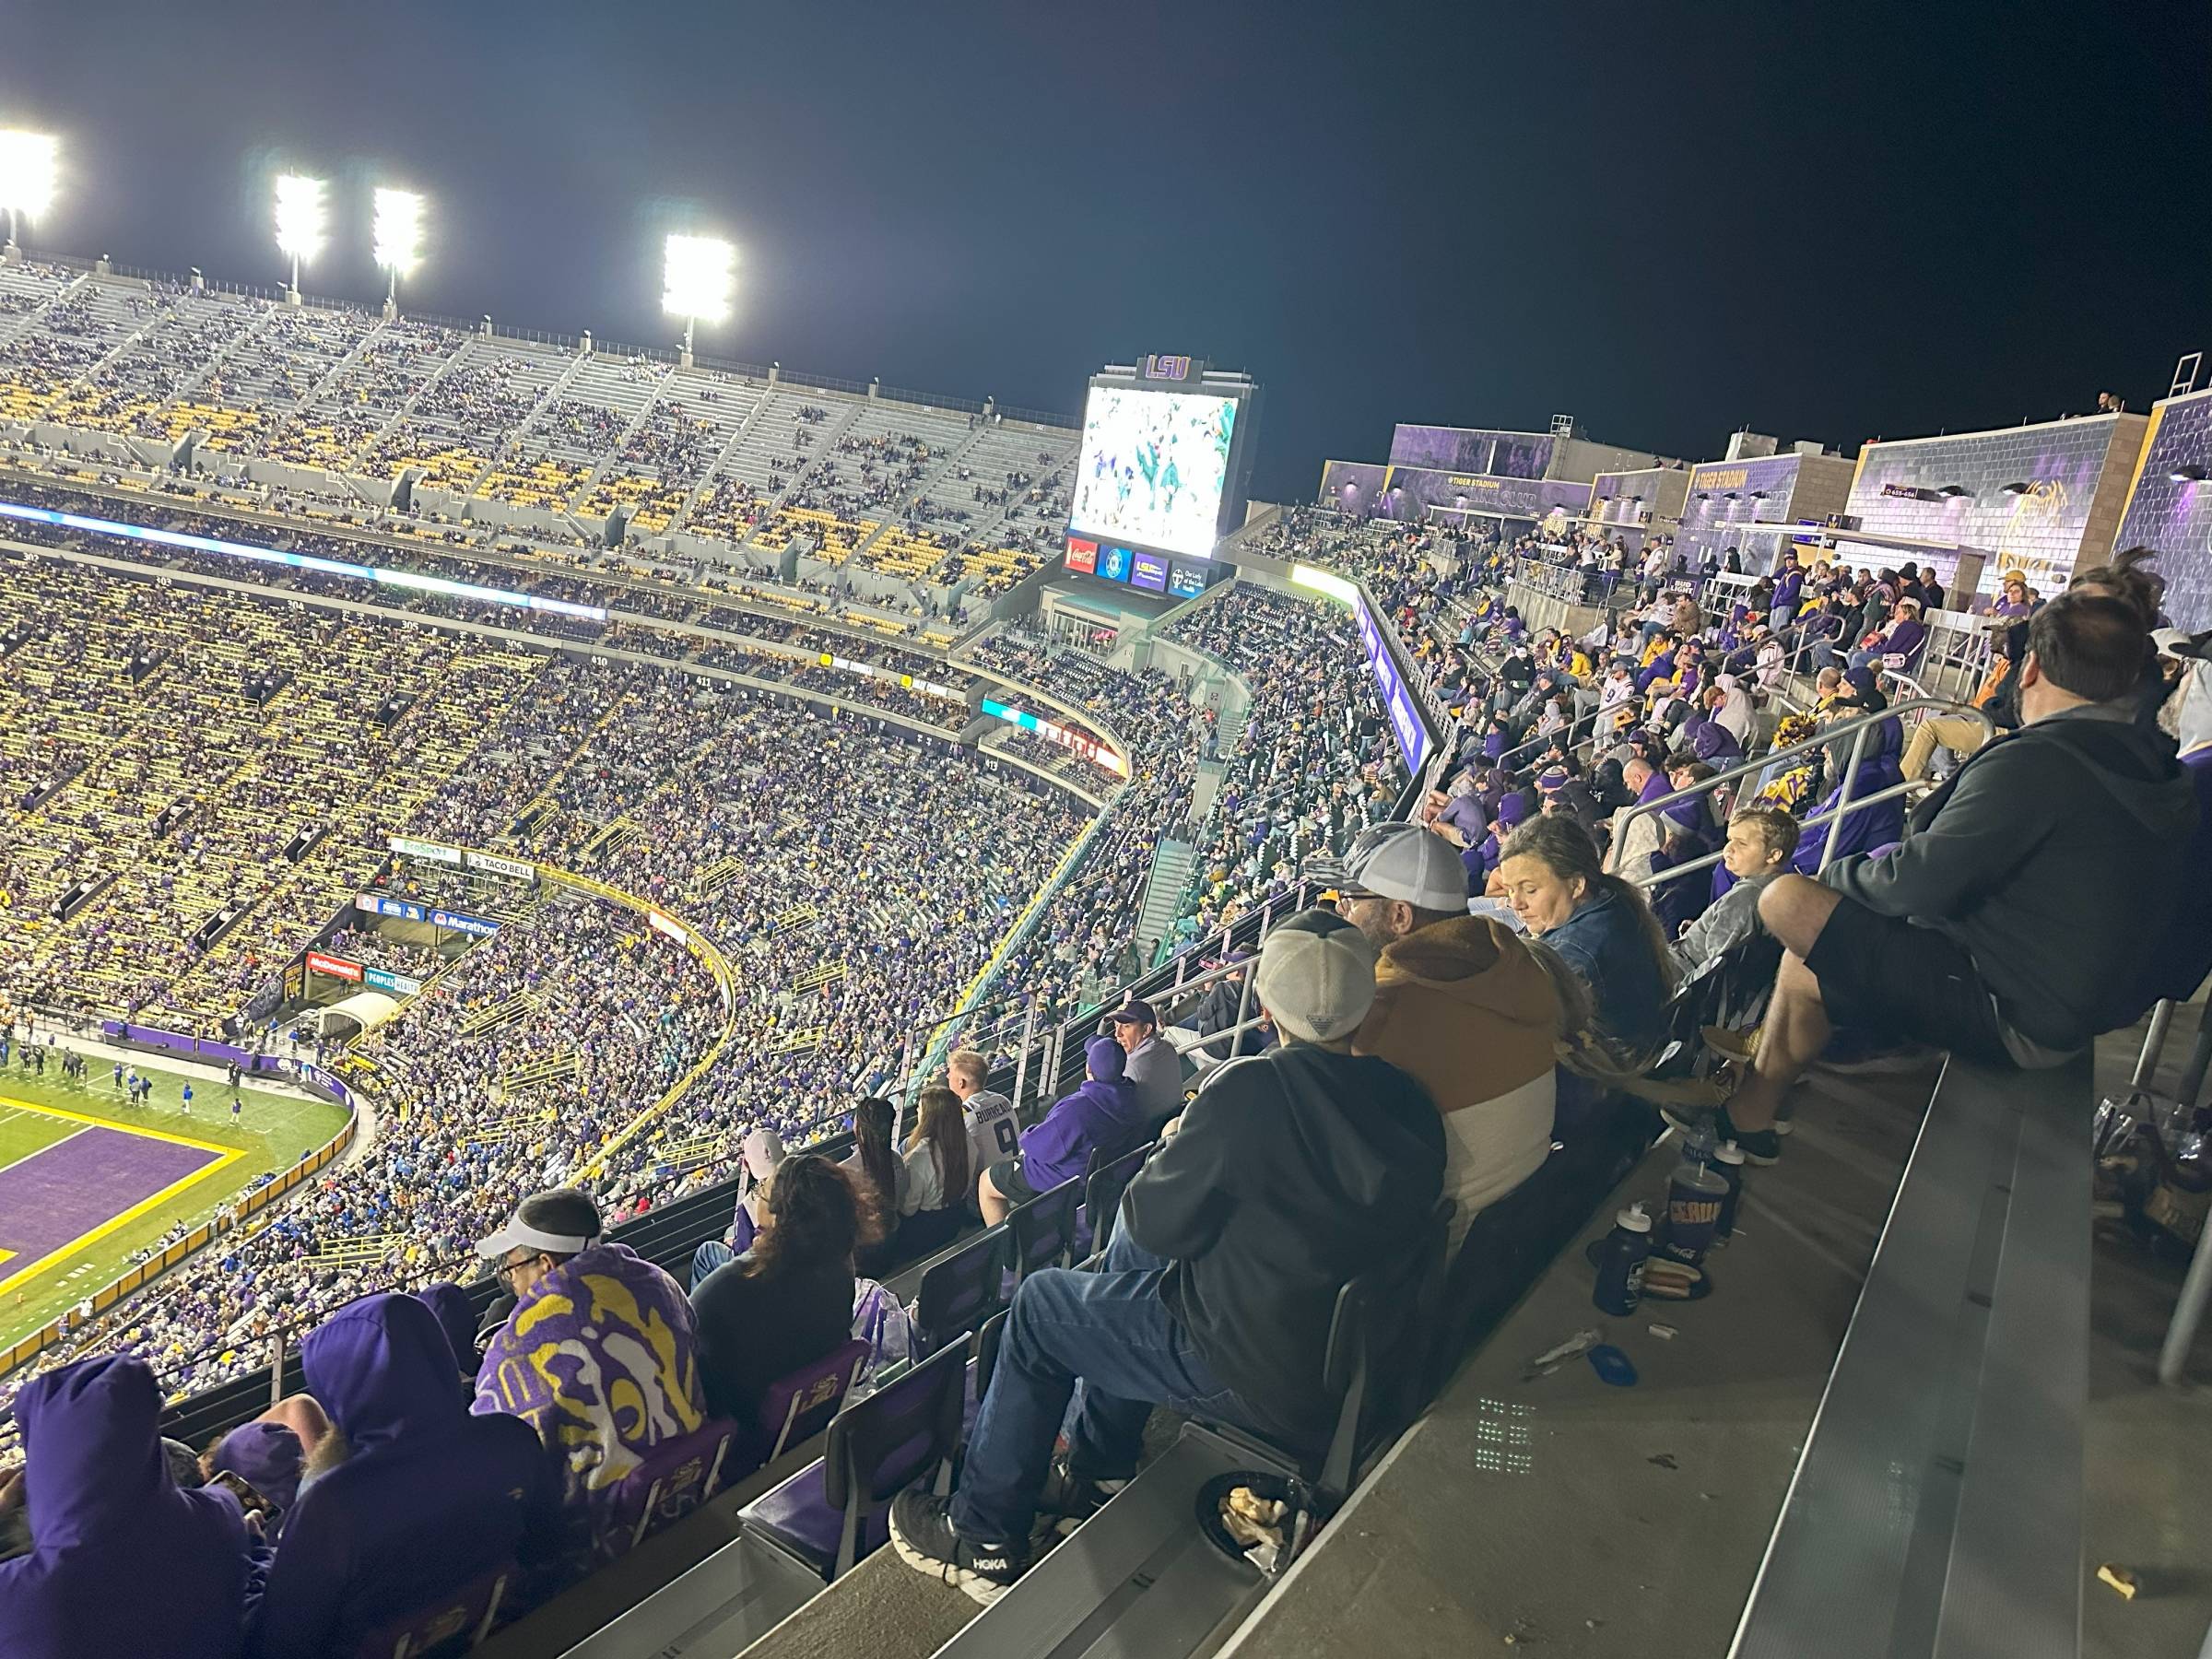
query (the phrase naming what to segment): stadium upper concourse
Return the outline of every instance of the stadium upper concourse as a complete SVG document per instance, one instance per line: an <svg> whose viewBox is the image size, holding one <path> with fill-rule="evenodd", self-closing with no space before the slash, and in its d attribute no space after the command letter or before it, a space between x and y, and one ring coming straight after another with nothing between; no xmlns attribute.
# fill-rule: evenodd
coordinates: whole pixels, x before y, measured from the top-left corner
<svg viewBox="0 0 2212 1659"><path fill-rule="evenodd" d="M1763 674L1750 594L1784 569L1923 557L1956 599L1912 662L1873 661L1895 704L1839 708L1805 660L1775 665L1739 749L1788 771L1784 721L1821 719L1830 740L1960 718L1993 665L1989 607L2016 557L2049 598L2162 515L2175 614L2203 623L2195 508L2171 498L2206 393L2046 433L1761 455L1757 439L1695 466L1555 432L1401 427L1385 466L1330 463L1317 506L1253 506L1210 548L1114 548L1072 517L1077 429L1014 412L53 264L0 265L0 986L29 1034L242 1062L347 1105L350 1144L18 1347L4 1391L89 1356L143 1355L160 1379L168 1428L196 1450L301 1384L300 1339L365 1296L456 1279L475 1320L499 1292L469 1253L547 1186L587 1186L617 1241L680 1278L739 1225L751 1132L774 1129L786 1151L854 1152L860 1096L913 1100L958 1045L982 1051L1025 1127L1083 1083L1100 1016L1135 996L1221 1043L1257 1021L1250 954L1323 888L1313 868L1382 824L1435 818L1461 770L1524 803L1599 774L1595 663L1541 729L1508 712L1574 657L1662 644L1694 693L1693 638ZM948 1245L877 1264L913 1345L773 1446L688 1438L582 1571L481 1614L488 1654L1292 1654L1541 1647L1562 1653L1859 1653L1849 1597L1911 1652L1964 1653L1964 1624L2117 1654L2203 1629L2211 1605L2172 1531L2206 1474L2199 1401L2147 1381L2182 1253L2101 1238L2090 1300L2089 1162L2075 1134L2100 1092L2144 1116L2178 1096L2196 1014L2177 997L2130 1092L2127 1030L2048 1072L1947 1063L1814 1074L1786 1164L1758 1171L1706 1300L1595 1315L1586 1258L1623 1203L1663 1194L1682 1147L1622 1077L1494 1205L1447 1272L1441 1243L1393 1347L1346 1317L1341 1460L1312 1459L1199 1413L1154 1417L1143 1470L986 1611L877 1547L894 1490L949 1482L1001 1348L1006 1287L1088 1252L1116 1217L1113 1159ZM1325 1524L1283 1574L1218 1545L1198 1497L1216 1476L1258 1471ZM2175 1181L2105 1169L2138 1237L2186 1234ZM1512 766L1523 731L1566 752L1555 767ZM441 1597L387 1613L452 1635ZM1668 682L1635 693L1663 737ZM2140 1601L2090 1577L2111 1560Z"/></svg>

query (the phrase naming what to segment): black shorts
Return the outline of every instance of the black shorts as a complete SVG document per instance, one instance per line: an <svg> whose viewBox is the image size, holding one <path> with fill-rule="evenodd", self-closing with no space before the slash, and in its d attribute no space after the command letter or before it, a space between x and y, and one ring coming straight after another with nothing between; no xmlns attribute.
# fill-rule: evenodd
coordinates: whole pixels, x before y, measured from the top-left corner
<svg viewBox="0 0 2212 1659"><path fill-rule="evenodd" d="M1843 895L1804 961L1819 982L1822 1001L1833 1024L1878 1037L1917 1041L1982 1061L2012 1065L1994 997L1964 947L1944 933L1877 912Z"/></svg>
<svg viewBox="0 0 2212 1659"><path fill-rule="evenodd" d="M1021 1161L1018 1159L1008 1159L990 1164L985 1171L998 1194L1011 1205L1019 1205L1039 1195L1024 1176Z"/></svg>

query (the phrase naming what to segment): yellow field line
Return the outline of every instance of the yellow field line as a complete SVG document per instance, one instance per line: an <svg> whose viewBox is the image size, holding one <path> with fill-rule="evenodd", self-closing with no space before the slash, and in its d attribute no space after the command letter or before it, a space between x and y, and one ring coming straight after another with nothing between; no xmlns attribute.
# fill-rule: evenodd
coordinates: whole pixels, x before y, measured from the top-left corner
<svg viewBox="0 0 2212 1659"><path fill-rule="evenodd" d="M202 1147L223 1155L29 1264L0 1282L0 1295L31 1278L51 1266L85 1249L245 1156L242 1150ZM175 1140L180 1137L162 1136L159 1138ZM182 1142L199 1147L201 1143ZM120 1127L109 1124L97 1126Z"/></svg>
<svg viewBox="0 0 2212 1659"><path fill-rule="evenodd" d="M88 1125L113 1129L124 1133L181 1145L206 1151L241 1155L238 1149L136 1124L0 1096L0 1105L10 1106L42 1115Z"/></svg>

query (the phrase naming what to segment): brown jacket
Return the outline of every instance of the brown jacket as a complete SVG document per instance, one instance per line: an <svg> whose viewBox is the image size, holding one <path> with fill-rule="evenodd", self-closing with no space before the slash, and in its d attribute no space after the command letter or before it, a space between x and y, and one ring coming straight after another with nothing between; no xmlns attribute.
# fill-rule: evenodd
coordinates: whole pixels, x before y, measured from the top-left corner
<svg viewBox="0 0 2212 1659"><path fill-rule="evenodd" d="M1448 1147L1444 1193L1459 1206L1453 1225L1453 1247L1478 1209L1511 1192L1545 1161L1550 1144L1559 1008L1549 978L1519 937L1500 922L1469 916L1431 924L1385 947L1378 963L1376 1001L1354 1039L1354 1053L1382 1058L1409 1073L1426 1088L1443 1115Z"/></svg>

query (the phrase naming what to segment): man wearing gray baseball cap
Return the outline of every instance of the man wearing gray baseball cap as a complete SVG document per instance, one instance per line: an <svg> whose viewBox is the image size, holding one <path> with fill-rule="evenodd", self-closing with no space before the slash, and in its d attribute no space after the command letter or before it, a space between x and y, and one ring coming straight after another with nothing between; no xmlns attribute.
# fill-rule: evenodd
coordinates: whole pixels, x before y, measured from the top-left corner
<svg viewBox="0 0 2212 1659"><path fill-rule="evenodd" d="M1155 1403L1237 1423L1307 1449L1325 1441L1335 1413L1321 1379L1332 1313L1342 1284L1381 1266L1413 1268L1441 1186L1445 1150L1437 1110L1418 1083L1382 1060L1355 1056L1349 1041L1373 1001L1375 950L1358 928L1319 909L1292 915L1266 935L1255 968L1254 993L1284 1040L1277 1049L1215 1067L1171 1138L1130 1184L1101 1272L1039 1269L1018 1285L995 1369L977 1417L959 1489L947 1499L916 1487L895 1500L889 1531L900 1559L989 1604L1027 1567L1031 1523L1052 1473L1054 1441L1077 1399L1054 1507L1078 1517L1134 1472L1143 1430Z"/></svg>
<svg viewBox="0 0 2212 1659"><path fill-rule="evenodd" d="M1361 831L1341 859L1309 864L1307 875L1338 889L1337 910L1379 949L1374 1001L1353 1040L1353 1053L1384 1058L1422 1082L1442 1114L1447 1147L1443 1193L1455 1202L1449 1245L1455 1251L1476 1214L1520 1186L1548 1157L1553 1128L1559 1006L1550 978L1518 935L1498 921L1468 914L1462 862L1442 839L1411 823L1384 823Z"/></svg>

